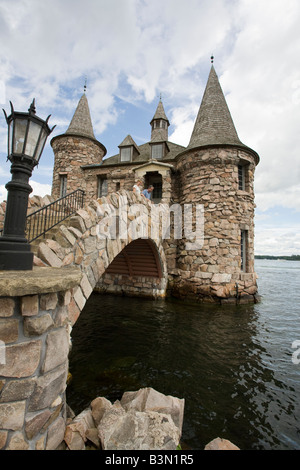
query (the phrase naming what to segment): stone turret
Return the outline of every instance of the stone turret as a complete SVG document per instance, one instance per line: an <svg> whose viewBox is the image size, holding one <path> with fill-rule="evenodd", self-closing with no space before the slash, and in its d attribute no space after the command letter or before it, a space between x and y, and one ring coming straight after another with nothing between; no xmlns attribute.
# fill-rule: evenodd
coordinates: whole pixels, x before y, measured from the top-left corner
<svg viewBox="0 0 300 470"><path fill-rule="evenodd" d="M53 138L51 142L55 157L53 174L52 191L52 196L56 199L79 188L85 190L86 188L86 183L83 171L81 167L88 164L100 164L103 158L106 154L106 149L95 137L87 98L85 92L81 97L78 104L70 124L66 132ZM95 194L97 190L97 179L95 178L94 186Z"/></svg>
<svg viewBox="0 0 300 470"><path fill-rule="evenodd" d="M200 298L209 298L225 302L238 297L248 300L256 294L256 276L254 270L254 196L253 184L255 167L259 160L257 153L242 143L238 136L216 73L212 65L203 97L188 147L177 158L177 169L180 175L181 204L192 204L194 209L203 207L204 232L198 234L198 246L192 244L186 239L181 240L178 249L177 266L182 272L179 288L187 294L191 292ZM193 230L197 226L193 218Z"/></svg>
<svg viewBox="0 0 300 470"><path fill-rule="evenodd" d="M160 100L155 113L150 123L151 127L151 142L167 142L168 140L168 128L170 124L170 123L165 113L163 105L161 100Z"/></svg>

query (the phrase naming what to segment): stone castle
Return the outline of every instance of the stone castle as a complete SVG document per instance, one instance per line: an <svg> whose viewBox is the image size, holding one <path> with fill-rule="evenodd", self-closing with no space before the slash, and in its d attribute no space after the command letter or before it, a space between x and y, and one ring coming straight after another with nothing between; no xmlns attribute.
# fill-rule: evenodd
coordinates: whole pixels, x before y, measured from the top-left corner
<svg viewBox="0 0 300 470"><path fill-rule="evenodd" d="M167 262L169 291L176 296L182 297L191 296L201 300L228 302L256 301L257 287L254 266L254 170L259 161L258 154L240 141L215 70L212 64L204 94L188 146L184 147L168 140L168 130L170 123L160 99L155 113L151 121L151 139L145 144L137 145L131 136L127 135L119 145L119 154L106 158L106 147L95 138L86 93L82 95L67 131L54 137L51 142L55 157L52 190L52 198L58 198L79 188L84 190L87 203L94 199L109 198L116 193L131 192L134 184L140 179L145 187L153 185L152 201L156 204L202 205L204 212L204 239L201 247L187 250L186 238L164 240L164 249ZM128 283L128 278L116 265L107 269L104 277L108 277L112 286L122 283ZM144 277L151 276L145 263ZM132 275L130 282L139 282ZM118 277L117 283L113 276Z"/></svg>
<svg viewBox="0 0 300 470"><path fill-rule="evenodd" d="M51 141L55 156L52 198L56 199L79 188L85 190L86 204L61 225L56 226L54 235L39 240L34 269L21 276L19 271L0 271L0 450L54 450L66 445L71 450L80 435L83 447L88 438L86 432L94 427L83 419L80 423L74 419L68 429L66 394L71 331L93 291L118 293L124 295L145 295L160 297L169 294L179 297L222 304L254 302L258 300L254 259L254 194L253 187L254 171L259 159L255 151L240 142L215 71L212 66L203 98L189 144L186 148L168 141L168 121L161 100L151 122L151 141L138 147L129 135L121 142L119 154L105 159L106 149L94 136L87 99L85 93L81 98L66 134L55 136ZM199 245L192 242L184 229L182 237L176 237L173 229L169 238L163 236L160 227L156 237L101 238L98 231L100 223L107 217L109 225L118 218L121 198L128 199L128 212L137 205L147 211L153 208L199 206L203 209L199 216L204 224L203 237ZM135 180L154 185L153 203L143 196L134 194L132 188ZM191 221L196 222L194 211Z"/></svg>

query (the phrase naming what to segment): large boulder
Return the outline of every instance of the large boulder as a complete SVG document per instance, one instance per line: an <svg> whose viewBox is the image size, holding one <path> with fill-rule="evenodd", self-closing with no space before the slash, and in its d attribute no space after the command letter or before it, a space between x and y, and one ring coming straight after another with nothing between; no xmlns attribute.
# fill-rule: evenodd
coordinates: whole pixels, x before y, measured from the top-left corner
<svg viewBox="0 0 300 470"><path fill-rule="evenodd" d="M127 411L117 401L112 407L105 412L103 417L98 426L98 433L101 444L103 450L176 450L180 439L180 434L179 430L174 423L170 415L153 411L138 411L134 409Z"/></svg>
<svg viewBox="0 0 300 470"><path fill-rule="evenodd" d="M122 407L127 411L133 410L137 411L146 412L153 411L170 415L174 423L178 429L181 436L184 413L184 399L180 399L172 396L167 396L149 387L143 388L135 392L125 392L122 397L121 402Z"/></svg>
<svg viewBox="0 0 300 470"><path fill-rule="evenodd" d="M134 392L125 392L120 402L115 402L113 406L106 409L98 426L99 438L103 449L108 450L175 450L179 443L181 437L184 411L184 399L164 395L151 388L147 387Z"/></svg>
<svg viewBox="0 0 300 470"><path fill-rule="evenodd" d="M151 388L144 388L134 392L127 392L123 394L121 401L111 402L103 397L99 397L92 401L90 407L79 415L68 424L65 434L64 441L68 448L72 450L83 450L91 444L95 447L105 450L175 450L179 443L182 431L184 408L184 399L180 399L160 393Z"/></svg>

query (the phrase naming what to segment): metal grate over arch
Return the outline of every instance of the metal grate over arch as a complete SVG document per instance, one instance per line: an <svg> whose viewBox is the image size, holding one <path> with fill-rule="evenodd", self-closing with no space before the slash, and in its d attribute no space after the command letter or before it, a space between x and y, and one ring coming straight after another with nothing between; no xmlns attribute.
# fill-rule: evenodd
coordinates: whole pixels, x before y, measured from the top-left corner
<svg viewBox="0 0 300 470"><path fill-rule="evenodd" d="M120 274L130 276L139 276L161 278L162 276L162 272L160 260L156 247L152 241L147 239L137 239L128 244L116 257L108 267L105 272L106 273L115 275Z"/></svg>

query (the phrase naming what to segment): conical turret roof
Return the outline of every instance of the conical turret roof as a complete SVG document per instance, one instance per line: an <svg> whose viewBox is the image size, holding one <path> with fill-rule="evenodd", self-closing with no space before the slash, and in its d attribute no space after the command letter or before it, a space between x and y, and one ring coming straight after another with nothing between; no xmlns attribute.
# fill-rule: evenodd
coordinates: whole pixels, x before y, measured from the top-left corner
<svg viewBox="0 0 300 470"><path fill-rule="evenodd" d="M70 124L65 134L70 134L75 135L92 138L92 139L96 140L93 129L89 107L87 98L85 92L80 99L72 119Z"/></svg>
<svg viewBox="0 0 300 470"><path fill-rule="evenodd" d="M154 120L158 119L162 119L166 121L167 121L168 125L170 125L169 121L165 113L162 101L161 102L161 98L160 100L157 107L155 114L152 119L150 123L150 125L153 121Z"/></svg>
<svg viewBox="0 0 300 470"><path fill-rule="evenodd" d="M202 146L217 145L233 145L244 146L238 136L228 107L215 70L213 65L212 65L206 87L191 137L188 147L188 149Z"/></svg>

